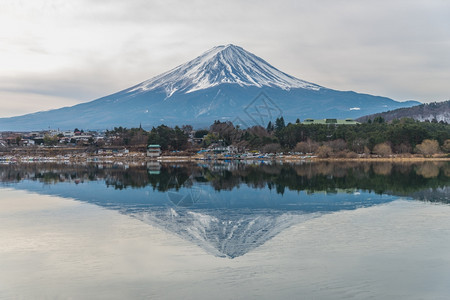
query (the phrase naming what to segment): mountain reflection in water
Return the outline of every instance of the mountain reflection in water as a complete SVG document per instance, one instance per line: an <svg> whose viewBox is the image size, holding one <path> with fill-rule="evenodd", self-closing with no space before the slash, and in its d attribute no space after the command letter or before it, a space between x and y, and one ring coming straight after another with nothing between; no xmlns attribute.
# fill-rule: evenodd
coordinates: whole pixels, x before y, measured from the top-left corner
<svg viewBox="0 0 450 300"><path fill-rule="evenodd" d="M24 164L0 165L0 178L2 185L43 194L72 198L116 210L186 239L198 245L212 255L232 258L241 256L263 244L287 228L326 213L355 209L389 202L403 197L426 201L449 203L450 187L450 162L429 162L409 164L377 163L336 163L324 162L297 164L225 163L227 162L207 164L163 164L153 163L146 166L39 164Z"/></svg>

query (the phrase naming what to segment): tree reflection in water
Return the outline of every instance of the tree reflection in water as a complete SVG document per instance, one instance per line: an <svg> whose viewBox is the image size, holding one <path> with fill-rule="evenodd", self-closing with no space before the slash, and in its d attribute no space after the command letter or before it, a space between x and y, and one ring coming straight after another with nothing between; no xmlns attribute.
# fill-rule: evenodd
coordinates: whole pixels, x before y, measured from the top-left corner
<svg viewBox="0 0 450 300"><path fill-rule="evenodd" d="M227 162L217 162L206 164L189 163L175 164L154 164L147 166L137 166L127 167L115 165L98 165L94 164L80 165L54 164L18 164L0 165L0 182L18 182L25 179L50 184L61 182L68 182L79 183L89 181L104 181L107 186L115 189L142 188L150 186L155 190L163 192L170 191L177 191L181 188L189 188L197 184L207 184L213 187L216 191L231 190L242 185L246 185L253 188L262 188L266 187L280 194L284 193L286 189L293 191L304 191L311 193L322 191L331 192L341 189L357 189L380 194L387 193L406 196L425 189L431 189L442 188L449 185L450 179L450 162L395 163L385 162L320 162L297 164L256 163L250 164Z"/></svg>

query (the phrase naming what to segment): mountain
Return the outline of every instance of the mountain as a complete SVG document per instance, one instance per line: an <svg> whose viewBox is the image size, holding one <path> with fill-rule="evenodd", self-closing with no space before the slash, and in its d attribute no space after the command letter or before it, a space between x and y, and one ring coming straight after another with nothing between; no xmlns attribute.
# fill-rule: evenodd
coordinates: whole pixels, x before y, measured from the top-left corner
<svg viewBox="0 0 450 300"><path fill-rule="evenodd" d="M407 118L411 118L420 121L433 121L450 123L450 100L442 102L437 102L419 105L407 108L402 108L390 111L370 115L359 118L358 121L363 122L367 121L369 119L373 119L377 117L383 117L387 121L391 121L395 119Z"/></svg>
<svg viewBox="0 0 450 300"><path fill-rule="evenodd" d="M262 59L238 46L228 45L215 47L196 58L167 72L127 89L93 101L69 107L8 118L0 118L0 131L11 130L32 130L52 128L71 129L76 127L86 129L100 129L111 128L115 126L136 127L140 124L145 128L161 124L172 125L190 124L197 127L210 125L215 120L226 120L246 126L260 125L266 126L269 121L282 116L288 121L307 118L354 118L378 112L417 105L416 101L398 102L391 99L348 91L344 92L330 89L293 77L277 69Z"/></svg>

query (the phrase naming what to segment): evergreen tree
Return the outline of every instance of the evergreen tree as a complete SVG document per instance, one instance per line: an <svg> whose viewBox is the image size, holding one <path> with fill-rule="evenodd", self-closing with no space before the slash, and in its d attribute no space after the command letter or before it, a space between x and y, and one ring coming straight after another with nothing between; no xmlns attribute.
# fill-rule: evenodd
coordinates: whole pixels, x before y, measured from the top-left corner
<svg viewBox="0 0 450 300"><path fill-rule="evenodd" d="M281 117L276 119L275 124L275 130L276 132L280 132L282 130L286 127L285 124L284 118L281 115Z"/></svg>
<svg viewBox="0 0 450 300"><path fill-rule="evenodd" d="M380 124L385 123L385 119L383 117L379 116L375 117L373 122L375 123L379 123Z"/></svg>

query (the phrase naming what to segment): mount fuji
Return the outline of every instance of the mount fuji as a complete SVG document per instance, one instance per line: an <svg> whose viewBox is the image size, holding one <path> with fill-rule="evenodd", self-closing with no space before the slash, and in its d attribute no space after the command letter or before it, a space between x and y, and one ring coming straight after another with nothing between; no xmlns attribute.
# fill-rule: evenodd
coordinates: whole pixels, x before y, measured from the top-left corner
<svg viewBox="0 0 450 300"><path fill-rule="evenodd" d="M421 104L415 101L398 102L391 99L348 91L337 91L293 77L277 69L259 57L235 45L226 45L212 48L198 57L167 72L129 88L93 101L63 108L8 118L0 118L0 131L13 130L13 131L36 130L47 128L72 129L76 127L86 129L105 129L117 126L136 127L141 124L145 128L165 124L170 126L188 124L198 127L210 126L215 120L228 121L245 126L264 125L282 115L286 121L308 118L355 118L370 114Z"/></svg>

